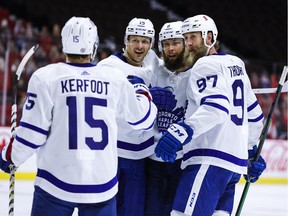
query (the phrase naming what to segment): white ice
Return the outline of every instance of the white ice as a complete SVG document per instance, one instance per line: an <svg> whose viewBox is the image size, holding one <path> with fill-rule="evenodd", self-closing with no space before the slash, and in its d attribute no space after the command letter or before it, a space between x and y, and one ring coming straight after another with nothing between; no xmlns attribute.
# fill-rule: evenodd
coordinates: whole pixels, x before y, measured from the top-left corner
<svg viewBox="0 0 288 216"><path fill-rule="evenodd" d="M255 184L250 184L250 186L242 209L241 216L288 216L288 184L274 185L276 184L263 184L253 183ZM30 211L32 203L33 189L33 181L27 181L19 180L15 182L15 187L14 216L26 216L30 215ZM9 180L0 180L0 216L8 216L9 202ZM234 216L244 187L242 183L237 186L235 198L234 211L232 215ZM77 209L73 215L73 216L77 216Z"/></svg>

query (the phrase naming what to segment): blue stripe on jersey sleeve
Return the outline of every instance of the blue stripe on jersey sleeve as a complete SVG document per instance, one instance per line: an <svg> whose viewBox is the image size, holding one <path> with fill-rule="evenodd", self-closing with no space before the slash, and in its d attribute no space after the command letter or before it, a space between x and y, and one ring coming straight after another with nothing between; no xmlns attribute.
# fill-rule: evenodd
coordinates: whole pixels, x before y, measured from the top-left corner
<svg viewBox="0 0 288 216"><path fill-rule="evenodd" d="M131 125L137 125L142 123L150 116L151 110L151 101L149 101L149 109L145 116L140 120L139 121L134 123L130 122L127 122Z"/></svg>
<svg viewBox="0 0 288 216"><path fill-rule="evenodd" d="M261 121L264 117L263 112L261 115L256 118L252 119L248 119L248 122L256 122Z"/></svg>
<svg viewBox="0 0 288 216"><path fill-rule="evenodd" d="M155 119L152 124L148 127L143 129L144 130L148 130L152 128L154 126L156 119Z"/></svg>
<svg viewBox="0 0 288 216"><path fill-rule="evenodd" d="M263 119L264 117L263 113L262 112L259 116L253 119L248 119L248 122L257 122ZM259 106L259 104L257 100L253 103L253 104L248 107L247 110L249 113L251 111L258 106Z"/></svg>
<svg viewBox="0 0 288 216"><path fill-rule="evenodd" d="M36 145L20 137L16 135L15 139L19 142L26 146L31 147L29 148L35 149L41 147L38 145Z"/></svg>
<svg viewBox="0 0 288 216"><path fill-rule="evenodd" d="M31 124L24 122L21 121L19 124L19 126L20 126L30 129L34 131L42 134L47 136L49 132L50 131L45 130Z"/></svg>
<svg viewBox="0 0 288 216"><path fill-rule="evenodd" d="M228 153L212 149L198 149L190 151L183 155L183 161L185 161L192 157L197 156L206 156L218 158L226 161L230 162L239 166L247 167L248 163L248 160L246 159L242 159L238 158L233 155L229 154Z"/></svg>
<svg viewBox="0 0 288 216"><path fill-rule="evenodd" d="M150 138L144 142L143 142L139 144L135 144L117 140L117 148L123 149L126 150L134 151L138 152L136 151L141 151L153 145L154 143L154 137L152 137Z"/></svg>
<svg viewBox="0 0 288 216"><path fill-rule="evenodd" d="M227 108L217 103L213 102L208 102L205 100L210 99L223 99L228 101L229 103L229 99L226 96L222 95L208 95L210 96L203 97L201 100L200 105L207 105L221 110L227 113L228 115L229 113L229 112Z"/></svg>
<svg viewBox="0 0 288 216"><path fill-rule="evenodd" d="M67 192L76 193L100 193L108 191L116 185L118 181L117 176L114 177L114 178L107 182L103 184L93 185L73 184L67 183L59 179L49 172L45 170L39 169L38 169L37 173L37 177L42 178L46 180L55 186Z"/></svg>
<svg viewBox="0 0 288 216"><path fill-rule="evenodd" d="M246 109L248 110L246 111L250 112L252 110L258 105L258 101L256 101Z"/></svg>

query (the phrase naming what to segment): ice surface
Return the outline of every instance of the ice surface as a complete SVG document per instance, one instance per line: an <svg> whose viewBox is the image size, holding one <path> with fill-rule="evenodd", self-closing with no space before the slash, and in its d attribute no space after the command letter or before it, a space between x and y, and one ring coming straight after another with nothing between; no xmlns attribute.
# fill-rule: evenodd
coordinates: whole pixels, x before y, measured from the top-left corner
<svg viewBox="0 0 288 216"><path fill-rule="evenodd" d="M251 184L243 207L241 216L288 216L288 185L286 184L277 185L273 184L263 184L255 183ZM15 199L14 216L26 216L30 215L30 211L32 203L33 189L33 181L16 180L15 185ZM9 207L8 203L9 201L9 180L0 180L0 216L7 216ZM236 209L239 203L239 202L244 186L242 183L237 185L235 199L234 211L232 215L235 215ZM75 211L73 216L77 216L77 211Z"/></svg>

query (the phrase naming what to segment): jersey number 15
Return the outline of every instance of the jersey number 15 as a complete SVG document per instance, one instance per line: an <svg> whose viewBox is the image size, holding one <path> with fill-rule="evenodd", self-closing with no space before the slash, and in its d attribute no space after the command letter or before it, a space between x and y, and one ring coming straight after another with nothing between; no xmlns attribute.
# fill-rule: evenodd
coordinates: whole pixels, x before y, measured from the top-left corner
<svg viewBox="0 0 288 216"><path fill-rule="evenodd" d="M91 150L102 150L107 146L108 142L108 128L106 123L101 119L94 119L93 116L93 106L98 106L107 107L107 101L106 99L102 99L91 97L85 97L85 112L84 110L85 118L85 122L92 128L100 128L102 132L102 140L98 142L94 141L93 137L85 137L85 142ZM77 101L75 96L71 96L66 98L66 105L68 106L69 112L69 149L77 149L77 140L78 136L77 129L78 128L77 121L77 114L79 114L79 112L77 112Z"/></svg>

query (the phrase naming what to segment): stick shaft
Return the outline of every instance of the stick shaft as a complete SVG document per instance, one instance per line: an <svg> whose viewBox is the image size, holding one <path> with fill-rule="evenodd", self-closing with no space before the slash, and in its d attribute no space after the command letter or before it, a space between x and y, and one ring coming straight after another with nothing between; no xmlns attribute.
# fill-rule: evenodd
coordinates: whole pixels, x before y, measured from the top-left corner
<svg viewBox="0 0 288 216"><path fill-rule="evenodd" d="M18 67L16 72L13 76L13 93L12 97L11 118L11 137L15 137L15 132L17 125L17 105L18 85L18 81L20 78L23 70L26 64L29 59L34 53L39 46L38 44L34 46L25 54ZM14 201L15 181L15 173L17 169L17 167L13 164L12 164L8 167L10 168L9 189L9 216L13 216L14 214Z"/></svg>
<svg viewBox="0 0 288 216"><path fill-rule="evenodd" d="M14 73L13 76L13 89L11 113L11 137L15 137L15 132L17 125L17 99L18 85L18 81L16 73ZM9 167L10 169L9 188L9 216L14 216L14 200L15 182L15 175L16 169L17 169L15 165L11 164Z"/></svg>
<svg viewBox="0 0 288 216"><path fill-rule="evenodd" d="M280 78L279 83L277 87L276 93L271 107L267 116L266 121L260 135L260 140L256 154L254 158L254 161L257 161L263 148L264 142L268 133L268 130L270 126L272 120L272 116L276 107L277 104L280 97L284 82L287 75L288 70L287 66L284 66L282 74Z"/></svg>
<svg viewBox="0 0 288 216"><path fill-rule="evenodd" d="M13 216L14 214L14 199L15 183L15 176L16 168L17 167L14 166L10 167L10 171L9 186L9 216Z"/></svg>

